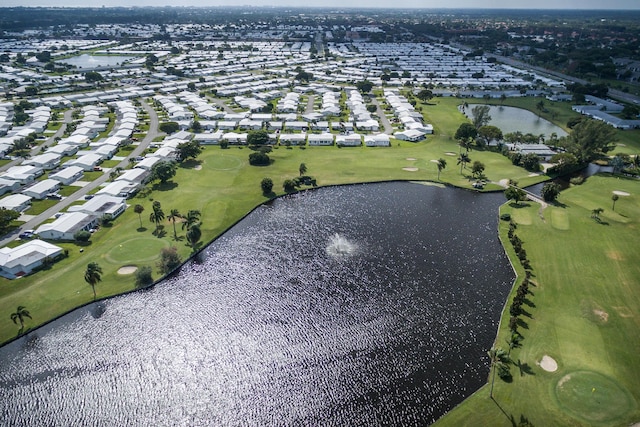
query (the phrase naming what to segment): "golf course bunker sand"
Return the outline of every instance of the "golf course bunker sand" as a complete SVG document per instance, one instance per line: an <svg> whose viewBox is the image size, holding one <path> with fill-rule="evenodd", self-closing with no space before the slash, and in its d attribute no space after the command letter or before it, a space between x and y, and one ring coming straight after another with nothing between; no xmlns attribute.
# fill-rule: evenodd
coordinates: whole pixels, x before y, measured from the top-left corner
<svg viewBox="0 0 640 427"><path fill-rule="evenodd" d="M623 191L615 190L614 189L613 194L620 196L630 196L630 193Z"/></svg>
<svg viewBox="0 0 640 427"><path fill-rule="evenodd" d="M121 267L120 267L117 272L120 275L127 275L135 273L137 271L138 267L133 265L126 265Z"/></svg>
<svg viewBox="0 0 640 427"><path fill-rule="evenodd" d="M594 309L593 312L594 315L598 317L601 322L602 323L606 323L608 320L609 314L606 312L602 310L598 309Z"/></svg>
<svg viewBox="0 0 640 427"><path fill-rule="evenodd" d="M197 165L192 169L197 170L202 170L202 165L198 164L200 165Z"/></svg>
<svg viewBox="0 0 640 427"><path fill-rule="evenodd" d="M414 167L404 167L403 170L411 172L415 172L419 170L418 168Z"/></svg>
<svg viewBox="0 0 640 427"><path fill-rule="evenodd" d="M547 355L544 355L539 363L539 366L544 370L548 372L555 372L558 368L557 362L554 359Z"/></svg>
<svg viewBox="0 0 640 427"><path fill-rule="evenodd" d="M457 154L453 152L446 152L445 155L452 156L456 156Z"/></svg>
<svg viewBox="0 0 640 427"><path fill-rule="evenodd" d="M414 161L418 159L415 158L409 157L405 159L408 161Z"/></svg>

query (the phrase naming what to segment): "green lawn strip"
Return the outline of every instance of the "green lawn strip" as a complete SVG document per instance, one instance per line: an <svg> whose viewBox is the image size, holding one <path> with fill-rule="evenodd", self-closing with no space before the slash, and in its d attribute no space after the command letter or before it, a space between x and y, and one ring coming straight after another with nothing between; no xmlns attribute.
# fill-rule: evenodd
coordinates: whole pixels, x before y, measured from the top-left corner
<svg viewBox="0 0 640 427"><path fill-rule="evenodd" d="M625 426L640 420L640 368L637 363L640 352L640 294L636 291L640 280L640 258L633 235L637 232L640 209L640 200L637 182L605 176L593 176L582 185L565 190L558 199L564 206L551 206L542 211L544 221L539 215L539 206L534 204L519 209L505 204L501 211L530 219L530 225L520 224L516 230L531 261L536 285L530 298L536 307L524 307L533 317L523 317L528 329L520 328L523 337L522 348L512 350L512 358L528 365L532 374L521 375L517 366L512 366L513 382L509 384L497 378L494 389L495 403L489 399L489 386L485 387L440 420L436 425L511 425L510 416L519 422L521 414L534 425L566 425ZM604 211L601 224L591 218L591 206L608 199L613 190L625 191L632 194L624 199L626 211L621 214ZM507 348L505 341L508 336L509 306L512 295L503 314L496 345ZM557 372L546 372L537 365L545 354L551 357L559 364ZM507 224L501 221L500 233L509 256L516 260L515 254L506 238ZM553 223L557 211L564 212L563 229L559 230ZM614 403L609 400L612 395L618 396Z"/></svg>

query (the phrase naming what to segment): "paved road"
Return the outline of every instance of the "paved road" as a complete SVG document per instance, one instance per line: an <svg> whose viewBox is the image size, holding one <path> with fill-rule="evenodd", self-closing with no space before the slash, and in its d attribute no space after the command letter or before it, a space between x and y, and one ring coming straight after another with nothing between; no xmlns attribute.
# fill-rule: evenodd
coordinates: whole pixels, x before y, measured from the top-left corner
<svg viewBox="0 0 640 427"><path fill-rule="evenodd" d="M392 135L393 133L393 128L391 123L387 117L384 110L375 96L371 95L371 103L377 107L377 114L379 119L383 126L383 131L385 134Z"/></svg>
<svg viewBox="0 0 640 427"><path fill-rule="evenodd" d="M95 180L83 187L81 187L71 195L66 197L54 206L24 223L20 228L9 235L5 236L0 241L0 246L2 247L14 240L22 231L30 229L35 229L42 223L78 200L82 199L91 191L107 181L109 178L109 171L105 170L103 174ZM119 167L125 169L129 166L129 159L141 155L142 153L157 136L165 135L158 131L158 117L154 109L146 103L145 100L141 100L142 107L146 110L150 117L149 131L143 140L134 148L129 155L122 160L115 167Z"/></svg>

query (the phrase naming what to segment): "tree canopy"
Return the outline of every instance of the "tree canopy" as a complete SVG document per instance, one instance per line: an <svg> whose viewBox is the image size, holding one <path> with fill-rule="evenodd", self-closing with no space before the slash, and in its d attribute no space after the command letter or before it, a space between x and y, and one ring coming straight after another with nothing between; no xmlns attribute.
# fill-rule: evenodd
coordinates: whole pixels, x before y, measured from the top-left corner
<svg viewBox="0 0 640 427"><path fill-rule="evenodd" d="M611 126L601 121L591 119L587 119L581 121L575 125L571 134L563 142L567 152L574 154L579 161L583 163L592 161L601 156L614 149L617 137L616 130Z"/></svg>
<svg viewBox="0 0 640 427"><path fill-rule="evenodd" d="M463 122L456 131L454 138L459 141L472 139L476 137L478 133L478 131L475 126L467 122Z"/></svg>
<svg viewBox="0 0 640 427"><path fill-rule="evenodd" d="M247 143L250 145L264 145L269 143L269 133L265 130L262 129L258 130L252 130L248 132L247 139Z"/></svg>
<svg viewBox="0 0 640 427"><path fill-rule="evenodd" d="M202 153L203 147L199 145L198 141L191 141L185 142L178 145L177 148L178 161L182 162L190 158L196 158Z"/></svg>
<svg viewBox="0 0 640 427"><path fill-rule="evenodd" d="M366 80L359 81L356 83L356 87L360 92L365 93L369 93L372 89L374 85L371 81L364 79Z"/></svg>
<svg viewBox="0 0 640 427"><path fill-rule="evenodd" d="M490 113L489 115L490 107L487 105L478 105L473 107L471 111L472 115L472 121L475 128L478 129L483 126L487 125L491 119Z"/></svg>
<svg viewBox="0 0 640 427"><path fill-rule="evenodd" d="M175 176L177 168L175 162L166 160L168 161L162 161L155 164L152 169L152 179L156 180L160 180L161 183L165 183Z"/></svg>

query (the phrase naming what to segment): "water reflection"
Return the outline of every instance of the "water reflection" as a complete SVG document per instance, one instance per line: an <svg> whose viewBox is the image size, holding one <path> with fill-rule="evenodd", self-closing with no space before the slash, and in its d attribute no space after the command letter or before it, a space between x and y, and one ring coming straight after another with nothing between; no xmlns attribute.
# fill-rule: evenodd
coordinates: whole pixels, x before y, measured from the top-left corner
<svg viewBox="0 0 640 427"><path fill-rule="evenodd" d="M27 346L24 339L0 350L0 413L5 424L31 425L425 425L446 412L486 381L488 366L485 355L492 342L501 308L513 275L496 237L497 207L504 197L403 183L392 183L320 190L273 203L257 210L208 248L201 263L187 264L178 275L151 290L109 300L99 317L83 309L39 331L39 337ZM335 258L327 250L333 240L339 241L339 253L347 251L345 241L358 249L351 256Z"/></svg>

